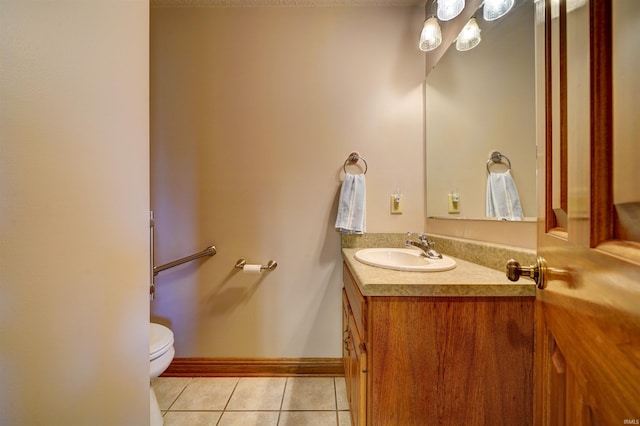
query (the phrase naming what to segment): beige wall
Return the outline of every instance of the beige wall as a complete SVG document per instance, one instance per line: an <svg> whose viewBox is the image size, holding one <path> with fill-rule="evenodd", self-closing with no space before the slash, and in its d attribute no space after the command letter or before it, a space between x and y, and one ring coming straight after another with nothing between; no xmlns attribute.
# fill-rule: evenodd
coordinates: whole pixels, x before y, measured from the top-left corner
<svg viewBox="0 0 640 426"><path fill-rule="evenodd" d="M400 232L424 229L423 103L424 56L416 47L424 15L423 7L278 7L268 8L152 8L152 203L156 219L156 265L216 244L217 256L158 274L157 297L151 306L154 320L170 325L176 334L177 357L339 357L341 353L341 262L339 234L333 229L343 164L350 151L358 150L367 162L367 232ZM279 262L277 270L260 276L244 274L233 268L239 257L253 263ZM389 197L398 186L404 194L404 215L389 215Z"/></svg>
<svg viewBox="0 0 640 426"><path fill-rule="evenodd" d="M148 423L148 243L149 177L148 158L148 4L143 1L60 2L53 1L2 1L0 19L0 278L0 425L142 425Z"/></svg>

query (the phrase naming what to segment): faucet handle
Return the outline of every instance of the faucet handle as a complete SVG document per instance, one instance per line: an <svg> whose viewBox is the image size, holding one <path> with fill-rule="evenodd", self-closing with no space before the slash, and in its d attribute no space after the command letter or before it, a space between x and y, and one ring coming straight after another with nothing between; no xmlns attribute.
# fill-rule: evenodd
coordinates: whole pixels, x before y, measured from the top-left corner
<svg viewBox="0 0 640 426"><path fill-rule="evenodd" d="M427 234L422 233L418 235L420 242L432 249L435 247L435 244L430 238Z"/></svg>
<svg viewBox="0 0 640 426"><path fill-rule="evenodd" d="M435 247L435 243L431 240L427 234L420 232L421 233L413 232L407 232L407 236L411 237L412 236L417 236L418 240L423 244L429 247L429 248L433 248Z"/></svg>

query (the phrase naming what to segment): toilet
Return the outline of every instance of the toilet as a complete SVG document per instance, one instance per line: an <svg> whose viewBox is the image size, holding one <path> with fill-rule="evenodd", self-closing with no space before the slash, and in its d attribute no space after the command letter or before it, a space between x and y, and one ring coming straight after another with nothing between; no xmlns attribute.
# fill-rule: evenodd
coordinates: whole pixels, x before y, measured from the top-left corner
<svg viewBox="0 0 640 426"><path fill-rule="evenodd" d="M172 331L168 328L159 324L154 323L150 323L150 380L154 379L164 372L173 360L175 353L173 345L174 341L174 336ZM150 385L150 426L159 426L163 425L163 418L157 400L155 393Z"/></svg>

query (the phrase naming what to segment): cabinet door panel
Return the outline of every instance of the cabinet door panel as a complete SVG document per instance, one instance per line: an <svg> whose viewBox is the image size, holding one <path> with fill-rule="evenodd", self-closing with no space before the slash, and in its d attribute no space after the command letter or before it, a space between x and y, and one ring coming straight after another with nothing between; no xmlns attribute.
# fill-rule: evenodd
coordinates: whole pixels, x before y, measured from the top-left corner
<svg viewBox="0 0 640 426"><path fill-rule="evenodd" d="M349 361L350 374L349 378L350 384L350 395L351 405L350 403L352 422L354 426L366 426L367 379L366 363L367 363L366 347L360 338L356 328L353 316L351 316L349 326L350 337L349 341L350 363Z"/></svg>
<svg viewBox="0 0 640 426"><path fill-rule="evenodd" d="M349 379L351 375L350 338L349 323L349 319L351 312L346 294L343 288L343 298L342 321L343 331L342 335L343 343L342 351L344 366L347 397L351 405L351 382Z"/></svg>
<svg viewBox="0 0 640 426"><path fill-rule="evenodd" d="M367 304L366 300L359 289L347 266L343 264L343 281L349 304L353 313L357 330L364 341L367 341L367 328L366 326Z"/></svg>

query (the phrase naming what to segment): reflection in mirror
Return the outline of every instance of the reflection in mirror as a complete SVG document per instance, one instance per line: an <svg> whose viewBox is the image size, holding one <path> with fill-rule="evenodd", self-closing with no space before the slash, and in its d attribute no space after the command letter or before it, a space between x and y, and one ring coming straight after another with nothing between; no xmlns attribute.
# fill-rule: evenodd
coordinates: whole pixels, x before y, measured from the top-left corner
<svg viewBox="0 0 640 426"><path fill-rule="evenodd" d="M426 122L427 216L436 217L497 220L487 215L488 164L492 172L501 174L507 171L507 162L488 163L492 152L497 151L509 159L511 165L510 176L516 184L524 217L535 217L536 211L535 79L534 34L534 5L532 0L518 0L512 10L502 18L489 22L482 19L481 14L475 14L482 32L482 42L471 51L461 52L451 47L426 78Z"/></svg>
<svg viewBox="0 0 640 426"><path fill-rule="evenodd" d="M640 2L636 0L618 0L613 3L613 96L614 126L613 130L614 172L613 196L616 216L615 238L640 242L640 188L637 169L640 161L640 144L638 140L640 133L640 125L637 114L640 109L640 99L635 90L629 90L637 85L637 79L640 74L640 33L637 26L640 21Z"/></svg>

